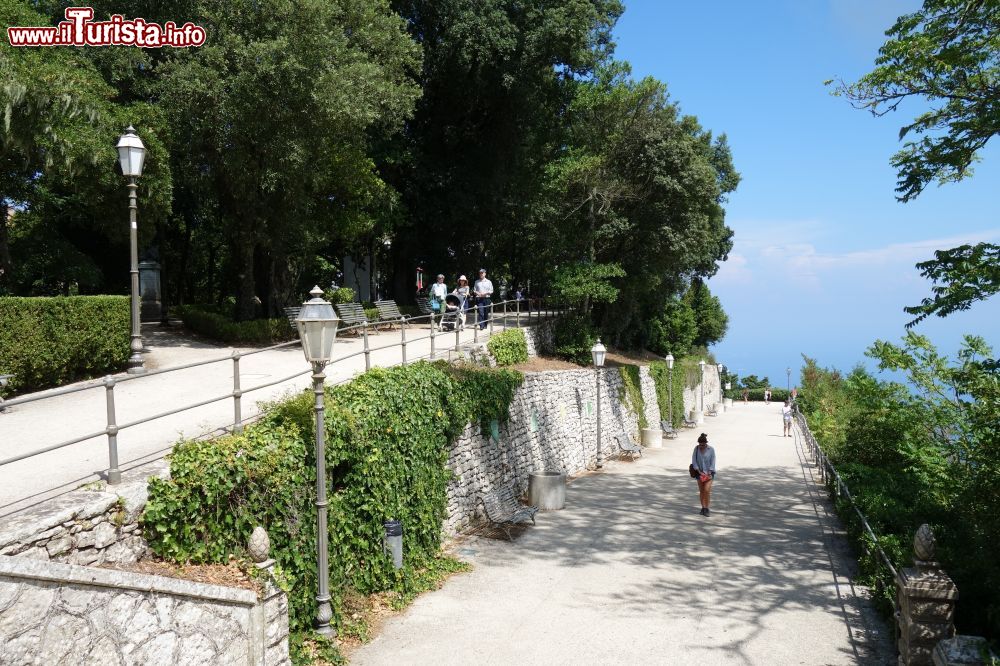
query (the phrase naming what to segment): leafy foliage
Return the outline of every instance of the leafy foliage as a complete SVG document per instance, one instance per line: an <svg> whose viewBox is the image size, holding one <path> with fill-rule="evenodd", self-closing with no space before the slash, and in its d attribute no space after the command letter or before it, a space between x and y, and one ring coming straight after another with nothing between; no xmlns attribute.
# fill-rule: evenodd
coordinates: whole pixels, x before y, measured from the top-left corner
<svg viewBox="0 0 1000 666"><path fill-rule="evenodd" d="M625 273L619 264L605 264L577 263L556 272L553 282L553 289L555 293L570 302L589 302L612 303L617 299L619 291L608 280L624 277Z"/></svg>
<svg viewBox="0 0 1000 666"><path fill-rule="evenodd" d="M790 398L790 391L782 388L771 388L771 401L780 403ZM747 400L757 402L764 401L764 388L755 388L753 389L747 389ZM737 400L743 400L743 388L733 388L725 392L725 397Z"/></svg>
<svg viewBox="0 0 1000 666"><path fill-rule="evenodd" d="M919 306L905 307L904 311L917 317L906 325L910 328L932 314L943 317L958 311L968 310L974 302L986 299L1000 291L1000 246L988 243L982 243L975 245L964 245L947 250L935 251L935 259L917 264L922 276L930 279L936 284L932 287L933 297L923 299Z"/></svg>
<svg viewBox="0 0 1000 666"><path fill-rule="evenodd" d="M487 348L490 354L500 366L514 365L528 360L527 343L523 329L514 328L504 331L491 337L487 344Z"/></svg>
<svg viewBox="0 0 1000 666"><path fill-rule="evenodd" d="M664 356L669 353L679 356L688 352L692 346L698 334L696 316L694 311L686 301L678 298L671 298L665 304L662 312L648 321L647 347L656 353Z"/></svg>
<svg viewBox="0 0 1000 666"><path fill-rule="evenodd" d="M298 335L291 327L287 318L261 319L246 321L237 321L208 307L194 305L176 306L172 312L182 319L186 327L194 332L215 340L231 344L264 344L275 343L294 339Z"/></svg>
<svg viewBox="0 0 1000 666"><path fill-rule="evenodd" d="M619 366L622 382L622 394L619 401L628 406L637 416L640 429L644 429L649 427L648 421L645 412L644 398L641 389L641 379L639 366L628 364Z"/></svg>
<svg viewBox="0 0 1000 666"><path fill-rule="evenodd" d="M578 313L563 315L556 322L553 334L555 355L583 366L589 366L593 363L591 350L598 338L596 329L591 322L588 316Z"/></svg>
<svg viewBox="0 0 1000 666"><path fill-rule="evenodd" d="M656 361L650 364L650 373L656 388L658 405L661 418L669 420L675 427L679 427L685 418L683 406L683 391L685 387L688 371L692 366L697 369L697 359L693 358L676 359L674 370L670 372L665 362ZM669 410L672 404L673 411Z"/></svg>
<svg viewBox="0 0 1000 666"><path fill-rule="evenodd" d="M446 467L449 443L469 421L505 418L521 375L509 370L448 369L445 364L420 363L389 369L373 369L350 383L327 389L325 419L327 436L326 459L329 499L330 574L336 623L345 622L341 612L345 592L352 589L364 594L386 589L409 594L427 585L427 570L436 568L450 472ZM313 395L307 392L278 404L242 434L211 441L182 442L171 456L171 478L152 480L143 526L151 547L159 556L182 561L225 561L230 554L244 552L246 539L256 524L264 525L271 537L273 558L290 581L290 617L293 629L302 630L311 626L316 582L313 433ZM397 573L382 547L383 521L401 519L406 542L403 571Z"/></svg>
<svg viewBox="0 0 1000 666"><path fill-rule="evenodd" d="M913 533L922 522L931 523L939 543L938 557L963 592L956 621L962 632L979 633L996 638L1000 633L1000 565L989 554L1000 536L1000 458L998 454L1000 371L983 339L967 336L955 362L939 354L928 339L910 332L899 345L878 340L868 351L882 369L905 373L908 384L880 381L858 368L845 378L835 371L821 369L809 358L803 371L803 392L800 405L809 418L809 425L837 467L896 565L906 565ZM875 557L862 556L862 565L869 580L890 596L893 585ZM863 549L865 539L851 509L842 506L841 516Z"/></svg>
<svg viewBox="0 0 1000 666"><path fill-rule="evenodd" d="M7 390L21 392L41 389L120 370L128 359L130 350L130 301L125 296L75 296L47 298L0 297L0 374L14 374Z"/></svg>
<svg viewBox="0 0 1000 666"><path fill-rule="evenodd" d="M910 97L925 100L932 107L901 128L899 139L918 134L919 139L908 141L891 161L900 174L896 189L902 202L917 197L933 180L942 183L957 181L969 176L980 151L997 132L995 101L1000 95L1000 7L992 0L925 0L920 10L900 17L886 33L890 38L879 51L874 70L852 84L839 83L837 93L845 96L856 106L879 117L895 111Z"/></svg>

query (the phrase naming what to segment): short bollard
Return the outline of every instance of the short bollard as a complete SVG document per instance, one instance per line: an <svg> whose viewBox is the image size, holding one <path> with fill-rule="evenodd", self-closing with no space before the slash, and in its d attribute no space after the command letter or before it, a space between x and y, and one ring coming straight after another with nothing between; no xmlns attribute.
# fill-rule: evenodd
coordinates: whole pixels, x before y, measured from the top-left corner
<svg viewBox="0 0 1000 666"><path fill-rule="evenodd" d="M385 536L384 537L384 551L391 554L394 568L398 570L402 568L403 560L402 526L400 521L396 520L384 521Z"/></svg>

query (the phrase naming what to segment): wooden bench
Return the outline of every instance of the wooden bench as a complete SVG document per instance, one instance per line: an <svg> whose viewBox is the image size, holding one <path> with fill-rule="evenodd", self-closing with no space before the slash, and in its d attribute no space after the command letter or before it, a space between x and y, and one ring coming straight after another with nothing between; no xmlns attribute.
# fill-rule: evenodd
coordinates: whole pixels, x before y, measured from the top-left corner
<svg viewBox="0 0 1000 666"><path fill-rule="evenodd" d="M666 437L672 439L677 438L679 433L666 420L660 420L661 429Z"/></svg>
<svg viewBox="0 0 1000 666"><path fill-rule="evenodd" d="M361 303L346 303L334 305L341 322L341 327L346 327L357 326L369 323Z"/></svg>
<svg viewBox="0 0 1000 666"><path fill-rule="evenodd" d="M629 454L631 460L634 461L637 453L641 458L642 454L642 447L637 443L626 433L623 432L615 436L615 438L619 448L619 458Z"/></svg>
<svg viewBox="0 0 1000 666"><path fill-rule="evenodd" d="M286 316L293 331L297 331L297 327L296 320L299 315L301 310L301 306L296 306L294 307L285 307L284 312Z"/></svg>
<svg viewBox="0 0 1000 666"><path fill-rule="evenodd" d="M684 416L683 421L684 427L692 429L696 428L698 424L696 420L691 420Z"/></svg>
<svg viewBox="0 0 1000 666"><path fill-rule="evenodd" d="M486 518L493 525L502 528L506 533L508 540L512 541L510 529L518 524L525 523L529 520L535 525L535 514L539 511L538 507L527 505L522 505L518 500L512 488L507 487L494 492L478 495L478 502L482 504Z"/></svg>
<svg viewBox="0 0 1000 666"><path fill-rule="evenodd" d="M400 311L394 300L382 300L374 302L379 315L378 324L397 325L405 322L407 318Z"/></svg>
<svg viewBox="0 0 1000 666"><path fill-rule="evenodd" d="M416 304L419 312L423 315L429 315L434 314L430 304L430 299L427 297L418 296L416 299Z"/></svg>

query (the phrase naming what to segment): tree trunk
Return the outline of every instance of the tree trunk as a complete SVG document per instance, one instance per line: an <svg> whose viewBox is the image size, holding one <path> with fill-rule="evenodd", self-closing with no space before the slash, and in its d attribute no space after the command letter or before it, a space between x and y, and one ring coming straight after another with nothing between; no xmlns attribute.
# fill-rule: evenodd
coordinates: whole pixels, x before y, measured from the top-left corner
<svg viewBox="0 0 1000 666"><path fill-rule="evenodd" d="M9 251L8 236L8 206L0 200L0 285L5 283L10 284L12 278L13 262Z"/></svg>

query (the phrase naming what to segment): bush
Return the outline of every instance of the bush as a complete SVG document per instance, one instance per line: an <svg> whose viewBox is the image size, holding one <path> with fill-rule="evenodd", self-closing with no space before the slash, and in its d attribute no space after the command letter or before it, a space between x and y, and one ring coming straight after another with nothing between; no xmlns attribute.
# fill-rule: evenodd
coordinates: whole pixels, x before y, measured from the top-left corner
<svg viewBox="0 0 1000 666"><path fill-rule="evenodd" d="M130 302L127 296L74 296L70 297L0 297L0 374L14 374L7 390L15 393L43 389L123 369L130 355Z"/></svg>
<svg viewBox="0 0 1000 666"><path fill-rule="evenodd" d="M785 389L771 388L771 402L783 402L790 397L790 392ZM765 389L761 388L748 389L748 400L763 402ZM724 392L725 397L737 400L743 400L743 388L734 388Z"/></svg>
<svg viewBox="0 0 1000 666"><path fill-rule="evenodd" d="M524 377L511 370L450 369L446 364L421 362L406 366L371 370L348 384L328 389L325 422L327 436L326 465L329 488L330 581L336 624L342 623L344 592L411 591L421 586L419 570L432 565L440 550L441 528L447 505L446 487L451 475L446 466L450 443L471 420L506 419L514 392ZM271 538L273 558L289 584L290 618L293 630L310 628L315 607L316 570L313 437L313 394L306 392L277 405L241 435L177 445L171 457L171 478L151 480L143 528L151 548L160 556L177 561L226 562L230 554L244 554L247 538L256 524L264 525ZM384 520L401 519L405 534L404 569L397 572L382 547Z"/></svg>
<svg viewBox="0 0 1000 666"><path fill-rule="evenodd" d="M272 344L295 339L298 333L291 328L287 318L260 319L237 322L209 306L193 305L174 306L173 312L181 318L188 329L206 337L229 344Z"/></svg>
<svg viewBox="0 0 1000 666"><path fill-rule="evenodd" d="M491 337L487 345L488 350L499 366L507 366L528 361L527 344L524 332L520 329L510 329Z"/></svg>
<svg viewBox="0 0 1000 666"><path fill-rule="evenodd" d="M554 331L554 349L557 356L584 366L592 365L592 359L591 350L598 338L597 332L587 315L576 313L557 318Z"/></svg>
<svg viewBox="0 0 1000 666"><path fill-rule="evenodd" d="M339 304L353 303L356 297L355 292L353 289L346 287L342 287L335 289L326 289L324 292L324 299L335 305Z"/></svg>

